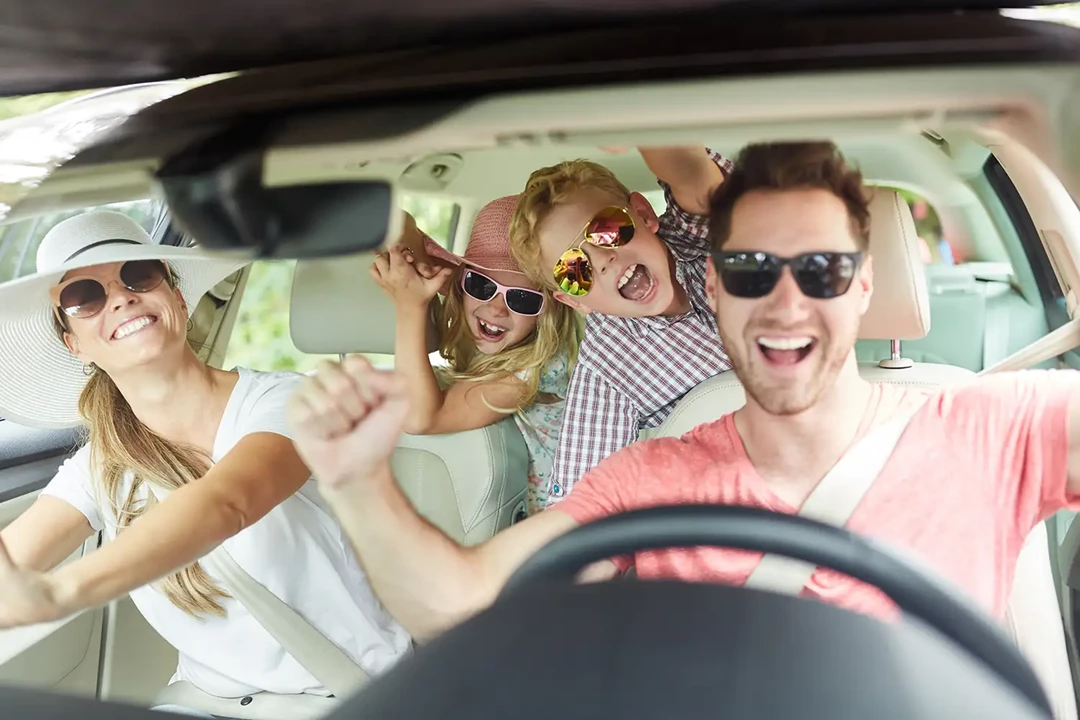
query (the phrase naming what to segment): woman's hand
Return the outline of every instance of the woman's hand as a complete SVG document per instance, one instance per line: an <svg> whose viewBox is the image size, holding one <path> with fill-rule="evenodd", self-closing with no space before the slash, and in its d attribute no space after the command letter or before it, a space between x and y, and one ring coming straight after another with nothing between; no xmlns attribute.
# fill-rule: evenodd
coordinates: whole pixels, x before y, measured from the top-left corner
<svg viewBox="0 0 1080 720"><path fill-rule="evenodd" d="M396 245L377 257L371 268L372 277L392 300L399 309L425 308L444 285L453 271L449 268L434 268L425 263L418 268L412 250Z"/></svg>
<svg viewBox="0 0 1080 720"><path fill-rule="evenodd" d="M50 574L18 568L11 559L4 544L0 540L0 628L16 627L60 619L76 611L77 607L66 607L60 598L60 593Z"/></svg>
<svg viewBox="0 0 1080 720"><path fill-rule="evenodd" d="M397 444L409 409L408 395L402 378L395 373L377 370L362 356L350 356L342 363L323 361L315 374L304 379L290 400L287 410L287 420L292 429L297 450L320 484L330 490L353 482L361 482L387 463Z"/></svg>

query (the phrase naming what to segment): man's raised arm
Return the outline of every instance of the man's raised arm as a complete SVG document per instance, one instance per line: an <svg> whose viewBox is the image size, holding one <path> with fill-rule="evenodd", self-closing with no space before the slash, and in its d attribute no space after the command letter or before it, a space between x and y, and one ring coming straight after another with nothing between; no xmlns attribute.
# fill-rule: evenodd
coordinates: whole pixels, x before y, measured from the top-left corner
<svg viewBox="0 0 1080 720"><path fill-rule="evenodd" d="M400 377L391 372L377 371L362 357L353 356L341 364L326 362L298 388L288 412L299 452L319 482L320 490L341 522L377 594L392 615L418 640L432 637L490 605L515 569L548 541L578 526L570 516L552 509L517 524L481 545L465 549L418 515L400 489L390 469L389 458L395 448L407 410L407 396ZM590 571L590 579L615 576L615 565L606 561Z"/></svg>

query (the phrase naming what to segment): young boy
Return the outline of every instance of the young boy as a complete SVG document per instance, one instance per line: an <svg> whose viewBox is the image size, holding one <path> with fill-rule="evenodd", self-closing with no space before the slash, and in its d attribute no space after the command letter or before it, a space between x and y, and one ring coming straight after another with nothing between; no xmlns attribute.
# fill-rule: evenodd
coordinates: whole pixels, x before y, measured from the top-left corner
<svg viewBox="0 0 1080 720"><path fill-rule="evenodd" d="M586 314L586 334L570 384L550 495L561 499L585 473L609 455L635 441L642 429L660 425L680 398L704 380L731 368L717 333L715 317L705 295L705 270L709 247L707 214L709 197L732 167L721 155L699 148L643 148L639 151L665 191L668 208L659 218L643 194L629 191L606 167L579 159L534 171L522 195L510 227L511 250L527 275L551 289L556 299Z"/></svg>

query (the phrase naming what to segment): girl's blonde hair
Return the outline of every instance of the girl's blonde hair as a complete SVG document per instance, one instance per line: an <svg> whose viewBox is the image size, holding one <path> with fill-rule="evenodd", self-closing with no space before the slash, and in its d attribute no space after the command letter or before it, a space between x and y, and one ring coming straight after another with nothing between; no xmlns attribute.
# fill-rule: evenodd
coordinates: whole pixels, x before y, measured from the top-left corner
<svg viewBox="0 0 1080 720"><path fill-rule="evenodd" d="M517 345L490 356L479 351L466 318L461 278L467 266L462 264L454 272L449 282L449 290L438 314L440 335L439 354L449 362L449 368L439 371L445 382L463 381L486 382L521 372L527 389L517 408L491 408L508 414L522 411L534 402L539 392L539 383L545 366L560 353L566 352L569 368L576 360L578 347L583 336L583 326L576 313L569 307L556 301L547 289L540 290L545 294L545 304L534 331Z"/></svg>
<svg viewBox="0 0 1080 720"><path fill-rule="evenodd" d="M92 472L100 484L99 490L109 502L116 517L118 533L158 503L149 486L144 501L138 499L140 489L149 484L172 492L205 475L211 466L211 459L198 449L173 442L154 432L139 420L113 380L101 369L94 369L79 399L79 412L86 421L85 440L90 446ZM195 617L204 614L224 617L227 611L220 601L230 596L212 580L199 564L195 563L159 581L156 586L176 607ZM68 329L54 314L54 325L62 341ZM175 276L171 270L165 278L170 288L177 288ZM123 492L125 481L130 475L132 484Z"/></svg>

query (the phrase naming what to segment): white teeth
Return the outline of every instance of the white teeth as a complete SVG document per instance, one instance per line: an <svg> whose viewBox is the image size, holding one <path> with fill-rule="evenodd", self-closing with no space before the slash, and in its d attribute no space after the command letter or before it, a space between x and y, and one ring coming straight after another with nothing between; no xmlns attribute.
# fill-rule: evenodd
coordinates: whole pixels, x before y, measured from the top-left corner
<svg viewBox="0 0 1080 720"><path fill-rule="evenodd" d="M503 328L499 327L478 319L480 326L489 333L495 335L499 335L507 331Z"/></svg>
<svg viewBox="0 0 1080 720"><path fill-rule="evenodd" d="M812 338L806 337L789 337L775 338L763 337L758 339L759 344L767 348L777 350L798 350L809 346L812 342Z"/></svg>
<svg viewBox="0 0 1080 720"><path fill-rule="evenodd" d="M628 268L620 279L616 288L621 289L628 282L634 273L638 266L636 263Z"/></svg>
<svg viewBox="0 0 1080 720"><path fill-rule="evenodd" d="M113 334L113 339L122 339L135 333L154 322L153 318L149 316L142 316L126 322L116 329Z"/></svg>

